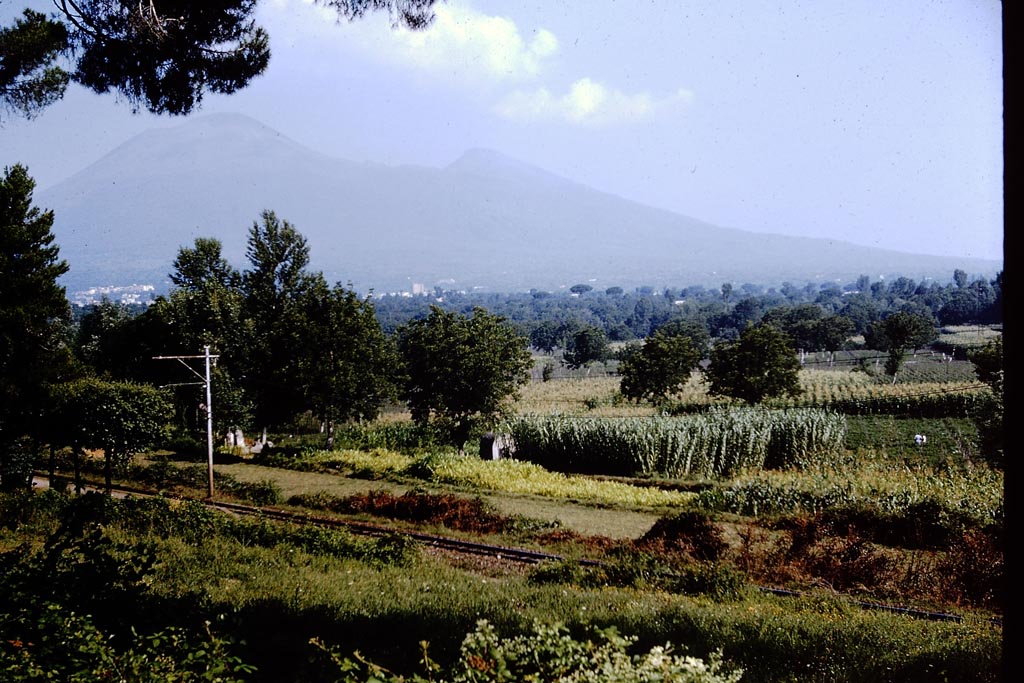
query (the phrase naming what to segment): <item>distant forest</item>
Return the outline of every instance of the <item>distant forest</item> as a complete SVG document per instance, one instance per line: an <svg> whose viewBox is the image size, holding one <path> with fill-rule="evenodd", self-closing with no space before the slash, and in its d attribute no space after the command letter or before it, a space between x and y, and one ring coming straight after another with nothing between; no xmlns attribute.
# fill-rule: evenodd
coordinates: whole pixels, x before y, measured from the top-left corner
<svg viewBox="0 0 1024 683"><path fill-rule="evenodd" d="M978 278L971 280L964 271L955 270L948 282L916 281L906 277L873 281L866 275L844 285L833 282L796 286L786 283L777 288L747 283L737 286L727 283L716 289L698 285L679 288L640 287L628 292L619 286L599 289L580 283L563 292L476 293L435 288L430 294L412 295L391 294L374 296L371 300L383 332L391 334L408 321L428 315L432 306L467 315L478 306L504 318L539 350L549 344L562 348L573 335L583 329L600 329L612 343L648 338L656 329L671 323L694 323L705 329L712 339L735 340L743 329L783 310L808 320L839 315L852 321L853 336L869 334L871 324L901 310L931 319L939 326L973 324L990 325L1003 323L1002 271L992 280ZM76 318L81 319L95 312L95 305L76 308ZM146 305L134 304L121 307L130 315L142 312Z"/></svg>
<svg viewBox="0 0 1024 683"><path fill-rule="evenodd" d="M956 270L948 283L917 281L906 277L872 281L867 275L845 285L829 282L798 287L787 283L778 288L745 283L736 287L727 282L717 289L700 286L658 289L643 287L628 292L617 286L599 290L585 284L574 285L569 291L556 293L535 290L527 293L467 293L437 289L430 295L411 296L389 295L372 299L381 326L388 334L410 319L426 315L431 305L466 314L478 306L507 319L522 334L536 341L540 330L550 330L554 324L566 338L583 327L603 330L609 341L628 341L645 338L666 324L680 322L697 323L716 339L735 339L746 326L760 322L770 310L800 308L805 317L843 316L853 323L853 335L865 335L872 323L898 311L922 315L940 325L1001 324L1003 319L1002 271L992 280L970 279L964 271Z"/></svg>

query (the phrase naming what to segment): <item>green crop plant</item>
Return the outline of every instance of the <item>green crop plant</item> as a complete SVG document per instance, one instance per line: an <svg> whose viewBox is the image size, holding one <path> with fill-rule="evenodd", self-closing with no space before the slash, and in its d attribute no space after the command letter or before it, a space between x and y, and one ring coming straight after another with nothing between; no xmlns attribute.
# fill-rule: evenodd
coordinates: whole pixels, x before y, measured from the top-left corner
<svg viewBox="0 0 1024 683"><path fill-rule="evenodd" d="M516 457L537 463L551 470L580 473L612 475L660 475L668 477L718 478L752 468L806 466L819 460L826 461L842 450L845 436L845 420L841 415L810 409L778 411L755 408L718 409L684 417L590 418L523 416L509 420L504 426L516 445Z"/></svg>

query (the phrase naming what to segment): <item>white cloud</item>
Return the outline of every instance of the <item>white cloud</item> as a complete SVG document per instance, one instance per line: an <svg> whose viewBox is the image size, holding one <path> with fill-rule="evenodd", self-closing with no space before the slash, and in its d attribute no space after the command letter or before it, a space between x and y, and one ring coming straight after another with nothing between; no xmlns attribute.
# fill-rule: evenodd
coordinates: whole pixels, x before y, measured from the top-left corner
<svg viewBox="0 0 1024 683"><path fill-rule="evenodd" d="M556 96L545 87L530 91L515 91L504 98L496 107L497 113L509 119L525 121L557 120L573 124L598 127L646 120L683 107L692 100L693 94L683 88L660 99L646 92L631 94L623 92L587 78L582 78L573 83L564 95Z"/></svg>
<svg viewBox="0 0 1024 683"><path fill-rule="evenodd" d="M462 4L448 3L435 6L435 20L427 30L388 29L388 40L375 32L371 38L364 30L357 42L381 60L414 67L419 70L442 75L446 78L474 82L519 82L537 78L543 70L545 61L558 52L558 38L549 29L537 28L526 36L512 19L501 16L489 16Z"/></svg>
<svg viewBox="0 0 1024 683"><path fill-rule="evenodd" d="M589 77L577 78L562 95L546 87L526 88L525 83L542 83L545 76L552 79L559 48L558 37L543 27L526 33L509 17L487 15L470 7L466 0L453 0L435 5L435 21L425 30L415 31L393 27L384 13L366 17L350 30L333 9L304 0L307 12L296 12L287 0L267 0L264 10L284 41L339 56L321 59L303 68L332 70L343 51L352 49L379 63L387 63L414 70L450 86L470 88L485 99L498 98L491 108L502 117L522 121L557 121L581 126L598 127L639 122L681 109L692 99L692 93L683 89L658 96L647 92L627 93ZM500 97L498 88L518 87Z"/></svg>

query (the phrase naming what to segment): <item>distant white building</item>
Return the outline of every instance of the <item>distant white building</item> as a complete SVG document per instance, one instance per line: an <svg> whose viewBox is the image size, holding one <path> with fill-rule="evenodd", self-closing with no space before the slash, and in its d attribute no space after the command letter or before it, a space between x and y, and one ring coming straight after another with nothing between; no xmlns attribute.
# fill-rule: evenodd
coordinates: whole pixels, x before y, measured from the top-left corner
<svg viewBox="0 0 1024 683"><path fill-rule="evenodd" d="M155 286L134 284L125 286L111 286L93 287L71 293L69 298L74 305L82 307L98 304L105 298L110 301L123 304L141 304L148 305L155 297Z"/></svg>

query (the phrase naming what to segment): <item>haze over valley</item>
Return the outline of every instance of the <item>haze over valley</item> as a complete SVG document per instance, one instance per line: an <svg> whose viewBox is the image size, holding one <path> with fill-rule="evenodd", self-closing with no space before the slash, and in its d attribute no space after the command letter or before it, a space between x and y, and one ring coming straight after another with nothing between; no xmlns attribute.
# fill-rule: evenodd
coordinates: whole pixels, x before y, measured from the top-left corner
<svg viewBox="0 0 1024 683"><path fill-rule="evenodd" d="M855 280L859 275L949 279L955 268L988 277L1001 270L1001 262L895 252L842 241L757 233L703 222L698 219L620 198L486 149L471 149L446 167L394 166L345 160L317 152L243 114L215 114L192 118L176 126L145 131L60 183L36 193L36 204L56 212L54 231L63 256L72 266L64 281L70 291L99 286L149 284L163 292L176 251L201 236L221 239L227 259L244 267L247 231L265 208L292 223L309 240L312 264L331 280L352 284L358 291L410 291L414 286L508 291L535 288L553 291L584 281L598 287L717 285L726 282L767 284Z"/></svg>

